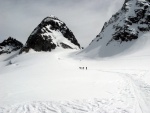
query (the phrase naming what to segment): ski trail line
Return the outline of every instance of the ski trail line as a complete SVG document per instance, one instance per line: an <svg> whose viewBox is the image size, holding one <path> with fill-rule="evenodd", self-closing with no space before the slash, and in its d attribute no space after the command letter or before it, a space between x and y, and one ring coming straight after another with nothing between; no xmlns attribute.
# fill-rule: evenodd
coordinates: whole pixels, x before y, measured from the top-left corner
<svg viewBox="0 0 150 113"><path fill-rule="evenodd" d="M140 90L140 86L141 86L143 85L136 83L139 81L134 80L134 79L131 74L127 73L125 73L114 71L100 70L97 71L106 72L120 74L124 79L128 81L130 85L133 92L132 92L134 95L138 104L140 110L140 112L139 111L139 110L134 112L137 113L146 113L150 113L150 108L147 106L150 106L150 105L147 104L146 99L145 101L142 95L147 96L144 94L145 93Z"/></svg>

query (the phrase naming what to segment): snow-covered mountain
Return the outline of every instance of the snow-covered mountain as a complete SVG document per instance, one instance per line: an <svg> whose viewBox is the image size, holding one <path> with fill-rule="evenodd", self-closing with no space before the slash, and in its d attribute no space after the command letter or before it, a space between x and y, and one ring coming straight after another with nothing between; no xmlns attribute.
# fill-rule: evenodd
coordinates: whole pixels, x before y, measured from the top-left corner
<svg viewBox="0 0 150 113"><path fill-rule="evenodd" d="M28 40L25 47L20 52L29 51L28 54L22 54L18 55L19 51L13 54L4 54L0 55L0 113L150 113L150 46L150 32L139 29L141 21L148 21L148 24L143 24L142 29L149 26L149 11L149 1L127 0L124 5L117 15L118 18L112 17L110 21L106 23L100 34L93 41L88 48L81 52L84 55L92 57L92 59L80 55L76 55L79 51L80 46L72 33L60 20L53 16L45 18L37 28L33 31ZM138 23L133 22L129 19L131 15L139 18L134 11L135 9L143 7L145 11L143 19L140 19ZM94 59L93 56L100 56L102 57L114 55L124 53L125 57L111 57L103 59L99 57ZM4 41L3 46L7 42L9 46L9 41ZM35 52L37 51L50 51L52 52ZM129 25L126 30L124 25ZM77 48L75 49L63 49L65 48ZM132 25L127 24L131 21ZM124 22L126 18L128 22ZM120 26L118 30L116 26ZM123 28L125 32L121 32ZM55 49L54 51L50 50Z"/></svg>
<svg viewBox="0 0 150 113"><path fill-rule="evenodd" d="M34 49L36 51L50 51L58 47L60 47L66 49L78 49L80 48L80 44L79 44L71 30L67 27L65 23L60 20L56 17L51 15L51 16L45 18L34 30L29 37L24 48L20 51L23 52L28 52L30 48L31 49Z"/></svg>
<svg viewBox="0 0 150 113"><path fill-rule="evenodd" d="M23 46L23 44L17 40L11 37L9 37L9 38L5 40L1 43L0 44L0 55L5 53L10 54L10 53L18 50L22 48Z"/></svg>
<svg viewBox="0 0 150 113"><path fill-rule="evenodd" d="M119 54L123 54L122 53L127 51L130 49L130 52L132 53L131 51L139 51L138 48L138 46L146 46L142 44L145 43L148 39L149 41L148 37L146 38L141 38L150 31L150 1L148 0L125 0L125 1L122 8L115 14L113 15L109 21L105 23L101 31L85 50L82 52L85 52L87 56L92 56L107 57ZM137 47L137 49L135 50L130 48L131 48L136 45Z"/></svg>

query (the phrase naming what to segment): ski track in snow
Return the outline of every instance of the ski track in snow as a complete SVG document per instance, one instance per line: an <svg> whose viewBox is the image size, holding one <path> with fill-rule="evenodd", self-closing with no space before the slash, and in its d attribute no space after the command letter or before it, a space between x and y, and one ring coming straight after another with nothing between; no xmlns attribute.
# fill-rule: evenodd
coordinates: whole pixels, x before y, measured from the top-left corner
<svg viewBox="0 0 150 113"><path fill-rule="evenodd" d="M145 83L142 79L142 78L145 74L146 73L150 72L147 70L139 70L143 73L141 74L136 74L138 73L132 74L119 72L111 71L104 71L107 72L117 73L121 75L122 75L122 77L126 80L127 80L128 83L130 83L130 87L132 88L132 94L133 92L135 99L136 97L137 104L136 104L137 106L135 107L139 109L135 109L135 113L150 113L150 107L149 109L150 103L150 84ZM139 78L137 77L140 76ZM133 71L135 71L134 69ZM147 98L144 98L145 97Z"/></svg>
<svg viewBox="0 0 150 113"><path fill-rule="evenodd" d="M112 98L111 100L105 99L100 99L86 100L78 101L80 100L60 102L49 101L45 102L45 101L42 102L38 101L25 103L12 106L4 108L0 108L0 113L150 113L150 107L149 109L150 103L150 84L147 84L143 79L145 75L145 74L149 72L148 70L141 70L137 71L133 70L124 70L128 72L126 73L122 73L122 69L121 71L111 70L99 70L95 69L95 71L99 71L111 73L115 73L121 75L121 77L125 80L128 85L126 88L127 89L122 89L122 95L125 95L124 92L129 92L132 94L130 95L134 102L133 106L131 106L127 109L123 108L124 107L121 108L115 105L118 101L124 101L120 99L116 100L115 100Z"/></svg>

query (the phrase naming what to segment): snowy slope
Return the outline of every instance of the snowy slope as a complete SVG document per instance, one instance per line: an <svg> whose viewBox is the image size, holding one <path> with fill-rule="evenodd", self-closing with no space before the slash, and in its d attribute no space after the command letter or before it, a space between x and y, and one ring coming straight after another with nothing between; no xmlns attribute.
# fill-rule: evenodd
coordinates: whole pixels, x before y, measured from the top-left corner
<svg viewBox="0 0 150 113"><path fill-rule="evenodd" d="M101 47L98 43L96 41L94 46L94 41L92 45L88 47L84 50L79 53L80 57L85 56L89 57L90 58L101 58L114 57L118 58L119 57L125 57L129 56L133 57L140 56L138 57L145 56L150 56L150 33L148 32L149 33L145 33L138 38L137 40L133 40L133 41L126 43L127 42L122 42L120 45L120 42L110 42L112 43L108 46L105 46L105 43L102 43Z"/></svg>
<svg viewBox="0 0 150 113"><path fill-rule="evenodd" d="M79 54L79 50L73 49L65 49L58 44L60 46L55 48L55 51L47 52L37 52L30 48L29 52L18 55L14 53L14 55L10 54L9 55L0 56L0 113L150 113L150 48L150 38L149 40L150 32L139 32L137 40L133 39L130 41L123 41L122 39L116 40L111 40L115 29L112 30L112 25L116 24L118 20L114 22L109 24L91 44L91 45ZM46 33L49 27L45 27L46 31L43 35L45 36L56 35L60 38L56 38L56 42L61 42L63 38L62 34L56 30L52 30L51 33ZM131 8L127 6L135 5L136 0L127 0L124 2L129 4L121 10L128 8L134 10ZM136 1L141 3L145 4L145 0ZM121 26L123 22L119 22L119 26ZM120 15L124 15L126 13L120 13ZM137 28L134 23L133 28ZM84 70L79 68L84 67ZM131 5L128 3L135 3ZM102 36L102 39L98 39ZM101 34L105 33L105 35ZM69 42L69 46L71 46ZM100 57L104 57L103 59Z"/></svg>
<svg viewBox="0 0 150 113"><path fill-rule="evenodd" d="M104 24L104 26L101 31L97 36L86 49L81 53L87 53L83 56L96 57L109 57L121 54L125 55L124 54L124 52L129 52L128 54L132 53L132 51L134 55L134 52L139 51L138 49L141 48L142 48L144 42L148 40L149 36L150 35L146 33L149 33L150 29L150 2L147 0L125 0L125 2L122 8L114 15L112 17L109 21ZM137 50L133 49L133 50L129 48L132 48L136 46L142 46L137 48ZM148 38L142 38L146 36Z"/></svg>
<svg viewBox="0 0 150 113"><path fill-rule="evenodd" d="M45 53L46 52L36 52L32 50L28 53L19 55L13 58L6 61L10 65L4 65L0 67L0 113L17 113L34 113L32 112L41 113L54 113L52 112L65 113L67 112L72 113L95 113L99 112L112 113L149 113L150 99L150 61L149 57L145 56L137 57L128 57L124 58L120 57L116 59L94 60L90 60L85 58L81 59L73 55L75 55L78 51L74 50L74 52L71 50L63 50L59 48L54 51ZM89 70L82 70L78 67L85 67L87 66ZM73 56L72 58L69 56Z"/></svg>

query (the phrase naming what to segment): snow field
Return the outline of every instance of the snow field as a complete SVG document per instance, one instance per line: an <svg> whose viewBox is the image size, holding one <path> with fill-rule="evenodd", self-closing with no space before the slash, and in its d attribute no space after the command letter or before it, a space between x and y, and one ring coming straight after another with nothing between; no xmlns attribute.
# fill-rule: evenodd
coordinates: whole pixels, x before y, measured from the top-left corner
<svg viewBox="0 0 150 113"><path fill-rule="evenodd" d="M150 61L147 56L137 57L121 57L109 59L110 58L92 60L87 58L79 57L69 57L77 53L77 51L71 52L73 50L67 50L63 51L59 49L50 53L29 51L30 53L19 55L14 58L10 59L6 61L2 61L3 65L0 69L0 108L0 113L35 113L55 113L53 112L62 113L70 112L73 113L138 113L149 113L150 97L150 86L149 67ZM82 70L78 67L88 67L88 70Z"/></svg>

